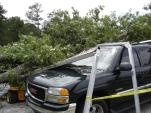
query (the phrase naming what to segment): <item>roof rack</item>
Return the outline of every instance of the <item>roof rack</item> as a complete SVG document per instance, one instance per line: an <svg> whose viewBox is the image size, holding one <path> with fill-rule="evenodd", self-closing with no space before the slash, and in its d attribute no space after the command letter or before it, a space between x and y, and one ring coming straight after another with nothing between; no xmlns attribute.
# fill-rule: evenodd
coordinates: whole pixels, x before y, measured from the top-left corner
<svg viewBox="0 0 151 113"><path fill-rule="evenodd" d="M151 40L148 40L139 42L141 44L147 44L151 45Z"/></svg>
<svg viewBox="0 0 151 113"><path fill-rule="evenodd" d="M138 42L137 42L130 43L133 45L137 45L141 43Z"/></svg>
<svg viewBox="0 0 151 113"><path fill-rule="evenodd" d="M151 45L151 40L146 40L144 41L136 42L132 43L132 45L136 45L143 44L147 44Z"/></svg>

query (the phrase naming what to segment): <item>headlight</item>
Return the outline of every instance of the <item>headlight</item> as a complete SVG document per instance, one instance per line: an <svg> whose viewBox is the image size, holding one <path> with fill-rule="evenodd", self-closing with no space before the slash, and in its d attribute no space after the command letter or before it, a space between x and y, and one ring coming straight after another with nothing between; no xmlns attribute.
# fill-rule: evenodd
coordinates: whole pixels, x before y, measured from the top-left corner
<svg viewBox="0 0 151 113"><path fill-rule="evenodd" d="M47 101L55 103L64 104L68 103L69 101L69 91L67 89L63 88L48 88L48 90Z"/></svg>
<svg viewBox="0 0 151 113"><path fill-rule="evenodd" d="M68 90L64 88L48 88L48 94L52 95L61 96L68 96L69 94Z"/></svg>

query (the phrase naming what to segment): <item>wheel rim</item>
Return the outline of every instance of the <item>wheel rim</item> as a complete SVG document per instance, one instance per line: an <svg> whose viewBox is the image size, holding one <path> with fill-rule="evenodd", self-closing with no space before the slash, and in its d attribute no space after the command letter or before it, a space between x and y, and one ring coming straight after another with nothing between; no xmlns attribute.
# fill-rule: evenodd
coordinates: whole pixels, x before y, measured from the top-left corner
<svg viewBox="0 0 151 113"><path fill-rule="evenodd" d="M103 107L101 105L97 104L93 104L90 110L90 113L104 113Z"/></svg>

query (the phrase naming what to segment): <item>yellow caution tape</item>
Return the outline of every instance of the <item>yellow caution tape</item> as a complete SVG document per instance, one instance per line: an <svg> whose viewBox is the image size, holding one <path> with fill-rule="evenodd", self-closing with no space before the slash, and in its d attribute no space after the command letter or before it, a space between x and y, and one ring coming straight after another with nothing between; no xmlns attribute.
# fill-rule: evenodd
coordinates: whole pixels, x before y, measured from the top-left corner
<svg viewBox="0 0 151 113"><path fill-rule="evenodd" d="M88 96L86 96L86 100L92 100L92 97Z"/></svg>
<svg viewBox="0 0 151 113"><path fill-rule="evenodd" d="M119 93L112 95L100 97L94 98L92 100L92 97L88 96L87 95L86 100L90 100L94 101L99 100L110 99L122 97L129 96L137 94L141 94L151 92L151 88L149 88L140 90L125 92L121 93Z"/></svg>

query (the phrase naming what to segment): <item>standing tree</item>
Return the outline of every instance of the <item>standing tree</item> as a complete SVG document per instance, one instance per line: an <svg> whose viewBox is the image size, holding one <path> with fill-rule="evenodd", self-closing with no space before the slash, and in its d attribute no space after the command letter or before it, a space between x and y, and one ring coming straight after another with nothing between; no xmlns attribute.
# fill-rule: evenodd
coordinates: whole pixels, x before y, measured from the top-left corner
<svg viewBox="0 0 151 113"><path fill-rule="evenodd" d="M20 19L20 17L15 16L17 17L11 17L8 19L7 20L7 31L6 29L7 34L5 36L7 37L5 38L6 40L5 42L6 44L11 42L15 42L19 40L19 35L20 35L23 28L24 24L23 20Z"/></svg>
<svg viewBox="0 0 151 113"><path fill-rule="evenodd" d="M150 10L151 12L151 1L150 3L144 6L143 9L148 10Z"/></svg>
<svg viewBox="0 0 151 113"><path fill-rule="evenodd" d="M4 18L3 14L7 13L6 12L5 8L4 10L3 7L0 3L0 18Z"/></svg>
<svg viewBox="0 0 151 113"><path fill-rule="evenodd" d="M25 23L22 29L21 34L25 35L38 36L39 38L40 34L40 31L34 24L30 23Z"/></svg>
<svg viewBox="0 0 151 113"><path fill-rule="evenodd" d="M4 10L3 7L0 3L0 45L3 45L4 44L5 36L4 38L6 27L5 23L6 25L6 19L4 15L6 12L5 8Z"/></svg>
<svg viewBox="0 0 151 113"><path fill-rule="evenodd" d="M29 6L29 9L26 13L27 18L34 24L38 27L39 30L40 23L41 19L42 21L43 19L40 15L41 12L42 14L43 10L41 10L42 5L38 3L36 3L31 6Z"/></svg>

